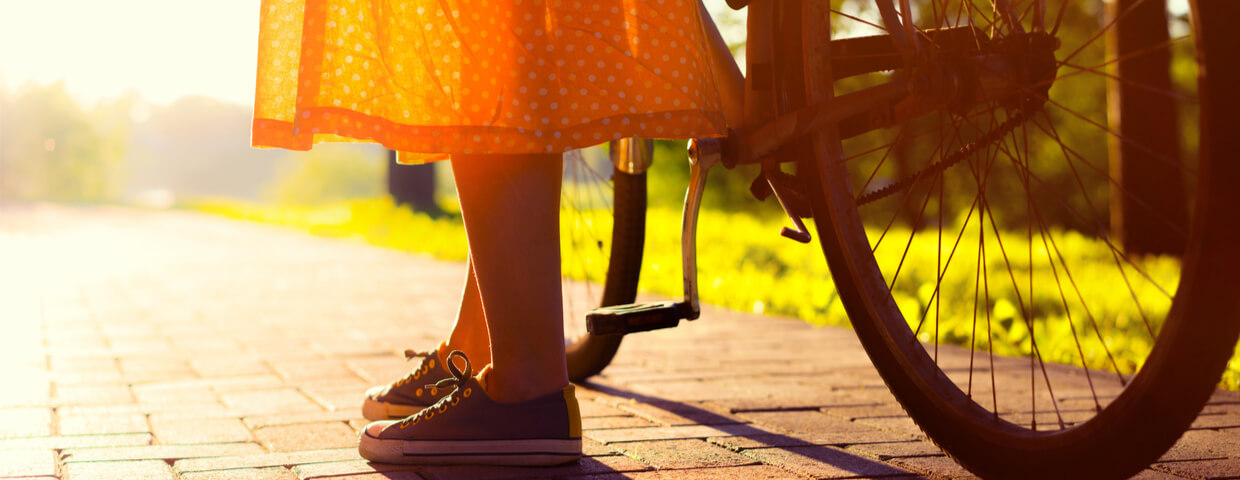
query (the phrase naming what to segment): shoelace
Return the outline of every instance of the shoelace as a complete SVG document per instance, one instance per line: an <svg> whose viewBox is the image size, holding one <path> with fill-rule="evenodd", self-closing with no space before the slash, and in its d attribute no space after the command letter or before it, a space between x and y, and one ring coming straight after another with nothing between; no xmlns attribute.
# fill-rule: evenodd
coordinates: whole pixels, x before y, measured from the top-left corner
<svg viewBox="0 0 1240 480"><path fill-rule="evenodd" d="M467 356L461 350L454 350L447 357L446 364L452 376L441 380L433 384L427 384L423 387L434 390L448 388L453 388L452 392L441 398L434 404L400 421L399 428L404 428L417 423L424 418L430 419L437 413L443 413L451 406L457 405L461 398L468 398L472 393L472 388L467 387L463 391L461 387L467 379L472 378L472 366ZM460 357L464 362L464 369L459 369L453 360L454 357Z"/></svg>
<svg viewBox="0 0 1240 480"><path fill-rule="evenodd" d="M428 362L424 363L421 368L415 370L393 383L391 387L394 388L402 386L420 378L420 376L427 373L432 368L434 368L434 360L433 358ZM407 349L403 352L407 360L411 360L418 357L424 358L433 356L437 354L437 350L433 349L428 351L416 351L411 349Z"/></svg>

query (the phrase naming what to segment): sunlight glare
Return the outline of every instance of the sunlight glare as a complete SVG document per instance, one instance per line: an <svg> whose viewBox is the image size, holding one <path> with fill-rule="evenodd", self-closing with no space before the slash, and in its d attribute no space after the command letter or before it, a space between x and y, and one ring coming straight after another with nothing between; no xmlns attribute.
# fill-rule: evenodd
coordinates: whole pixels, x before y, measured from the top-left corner
<svg viewBox="0 0 1240 480"><path fill-rule="evenodd" d="M241 104L252 103L256 61L258 2L253 0L227 0L203 3L170 2L155 0L121 0L97 2L83 0L31 1L3 0L0 28L0 84L12 90L28 82L43 84L63 81L68 91L80 100L92 102L134 91L149 102L165 104L185 95L203 95Z"/></svg>

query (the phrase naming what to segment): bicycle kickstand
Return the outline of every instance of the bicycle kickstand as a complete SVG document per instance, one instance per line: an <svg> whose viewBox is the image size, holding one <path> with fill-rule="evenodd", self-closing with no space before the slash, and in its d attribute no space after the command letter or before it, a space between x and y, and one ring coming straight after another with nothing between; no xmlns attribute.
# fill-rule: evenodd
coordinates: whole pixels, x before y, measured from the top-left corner
<svg viewBox="0 0 1240 480"><path fill-rule="evenodd" d="M587 331L594 335L619 335L678 326L680 320L694 320L700 316L696 262L696 235L699 212L709 170L722 162L720 141L716 139L692 139L689 144L690 179L682 215L682 269L684 289L684 300L652 303L618 305L596 309L587 314Z"/></svg>

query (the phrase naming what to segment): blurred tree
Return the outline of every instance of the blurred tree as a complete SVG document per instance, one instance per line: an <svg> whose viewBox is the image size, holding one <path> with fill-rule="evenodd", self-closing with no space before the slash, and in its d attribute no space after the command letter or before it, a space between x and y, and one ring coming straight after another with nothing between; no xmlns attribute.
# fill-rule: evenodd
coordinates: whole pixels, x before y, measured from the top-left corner
<svg viewBox="0 0 1240 480"><path fill-rule="evenodd" d="M310 152L290 152L274 182L268 189L267 196L277 202L291 204L317 204L362 197L375 197L383 195L384 162L380 156L375 154L375 149L353 144L319 144Z"/></svg>
<svg viewBox="0 0 1240 480"><path fill-rule="evenodd" d="M250 146L251 108L200 96L187 96L165 106L150 106L140 103L132 105L133 124L127 169L129 193L136 194L148 190L167 190L180 197L207 196L225 196L259 200L274 178L281 159L287 158L287 151L276 149L257 149Z"/></svg>
<svg viewBox="0 0 1240 480"><path fill-rule="evenodd" d="M44 199L76 202L114 200L117 192L116 173L120 157L104 150L105 137L92 125L92 120L65 91L61 82L49 85L28 87L18 92L11 105L3 109L4 142L0 146L0 197L30 199Z"/></svg>
<svg viewBox="0 0 1240 480"><path fill-rule="evenodd" d="M397 151L387 150L387 191L398 205L407 205L415 211L426 213L434 217L443 213L435 200L436 169L434 163L411 165L397 163Z"/></svg>

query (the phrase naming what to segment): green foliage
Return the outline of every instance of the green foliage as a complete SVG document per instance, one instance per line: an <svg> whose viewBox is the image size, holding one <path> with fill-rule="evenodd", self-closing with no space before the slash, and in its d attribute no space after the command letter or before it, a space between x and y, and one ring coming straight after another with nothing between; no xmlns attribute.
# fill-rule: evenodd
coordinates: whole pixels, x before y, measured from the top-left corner
<svg viewBox="0 0 1240 480"><path fill-rule="evenodd" d="M370 244L412 252L429 254L444 260L464 261L467 257L467 242L459 216L433 218L423 213L416 213L407 208L397 207L389 197L366 199L356 199L320 205L257 205L233 199L202 199L184 203L186 208L237 219L291 227L324 237L359 239Z"/></svg>
<svg viewBox="0 0 1240 480"><path fill-rule="evenodd" d="M273 183L268 189L267 197L279 203L293 205L308 205L325 204L354 198L375 197L383 194L386 171L385 158L374 150L346 144L323 144L308 152L290 154L281 167Z"/></svg>
<svg viewBox="0 0 1240 480"><path fill-rule="evenodd" d="M1153 283L1174 289L1178 276L1179 262L1170 258L1152 258L1137 262L1154 282L1131 275L1126 280L1116 271L1109 247L1090 238L1070 231L1053 231L1058 249L1072 266L1075 286L1038 262L1047 253L1034 244L1033 298L1019 298L1011 288L1011 277L1029 279L1029 262L1015 255L1005 262L1002 256L987 254L986 270L991 304L974 306L971 295L976 282L973 268L952 268L938 285L936 241L913 241L914 250L905 258L894 298L913 328L926 316L919 333L921 340L957 344L972 344L982 351L992 347L997 354L1027 356L1032 348L1028 316L1039 319L1033 326L1039 350L1045 360L1079 365L1082 361L1091 368L1129 372L1138 367L1152 346L1147 328L1156 331L1170 303L1166 295L1159 293ZM837 295L819 246L795 244L777 235L783 219L763 219L741 213L705 210L700 219L698 273L702 301L734 309L791 316L821 325L848 325L848 318ZM466 259L466 239L458 216L436 219L393 206L388 199L351 200L316 207L258 206L234 202L208 201L191 206L196 209L229 217L290 226L324 236L361 239L369 243L454 260ZM679 226L680 207L650 208L641 281L641 290L674 297L682 294ZM600 280L606 267L605 256L574 256L571 235L562 235L566 276ZM1223 387L1240 390L1240 349L1225 372ZM563 221L562 227L606 221L607 211L593 210ZM901 260L900 249L878 250L879 267L890 273ZM956 254L965 259L976 259L978 240L966 235ZM1128 290L1113 288L1127 280L1141 299L1145 315L1135 310ZM1008 251L1030 251L1016 234L1003 237ZM1076 292L1062 292L1057 286L1080 289L1080 296L1089 300L1089 310L1073 298ZM887 235L906 239L909 230L896 229ZM936 288L953 294L934 302ZM985 249L997 252L998 243L988 238ZM987 314L991 319L988 335L985 331ZM1148 328L1143 316L1153 321Z"/></svg>
<svg viewBox="0 0 1240 480"><path fill-rule="evenodd" d="M756 202L748 188L760 172L760 168L754 164L729 170L722 166L715 167L708 177L708 187L703 199L703 209L741 212L766 218L779 218L784 214L773 199L764 203ZM649 204L653 206L680 209L683 205L689 177L689 168L687 152L687 142L682 140L660 140L655 142L654 161L647 176Z"/></svg>

